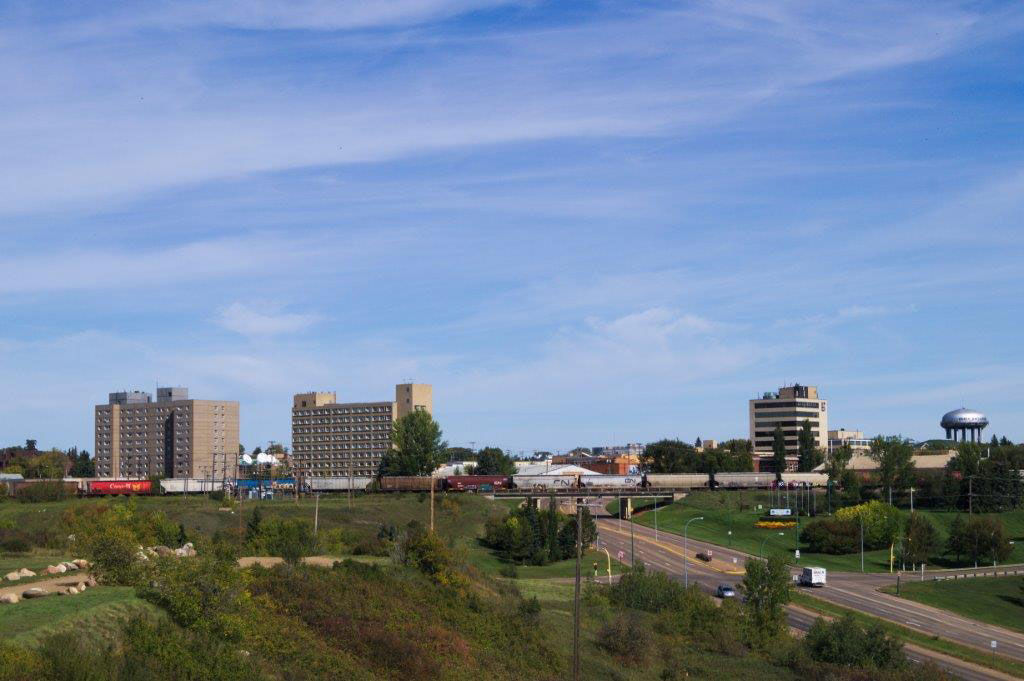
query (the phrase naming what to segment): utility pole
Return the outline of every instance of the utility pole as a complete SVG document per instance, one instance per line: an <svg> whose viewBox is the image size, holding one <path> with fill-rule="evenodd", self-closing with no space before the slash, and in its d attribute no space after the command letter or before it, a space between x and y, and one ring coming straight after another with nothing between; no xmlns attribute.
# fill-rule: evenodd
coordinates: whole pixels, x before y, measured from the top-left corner
<svg viewBox="0 0 1024 681"><path fill-rule="evenodd" d="M582 546L582 508L577 499L576 516L576 554L573 622L573 681L580 681L580 646L581 594L581 568Z"/></svg>
<svg viewBox="0 0 1024 681"><path fill-rule="evenodd" d="M860 530L861 528L860 536L861 568L862 574L865 570L864 569L864 525L863 512L859 513L860 521Z"/></svg>
<svg viewBox="0 0 1024 681"><path fill-rule="evenodd" d="M629 523L630 529L630 535L631 551L630 558L631 566L635 565L635 551L634 528L634 523L632 519L632 513L631 502L626 502L629 503L630 513Z"/></svg>
<svg viewBox="0 0 1024 681"><path fill-rule="evenodd" d="M913 499L914 491L915 491L913 487L911 487L909 491L910 491L910 509L912 514L914 511L914 503Z"/></svg>
<svg viewBox="0 0 1024 681"><path fill-rule="evenodd" d="M314 528L314 536L317 536L318 532L318 516L319 494L318 491L315 495L315 505Z"/></svg>
<svg viewBox="0 0 1024 681"><path fill-rule="evenodd" d="M430 532L433 533L434 531L434 478L433 473L431 473L430 480Z"/></svg>
<svg viewBox="0 0 1024 681"><path fill-rule="evenodd" d="M973 476L969 476L968 480L969 482L969 515L973 513Z"/></svg>

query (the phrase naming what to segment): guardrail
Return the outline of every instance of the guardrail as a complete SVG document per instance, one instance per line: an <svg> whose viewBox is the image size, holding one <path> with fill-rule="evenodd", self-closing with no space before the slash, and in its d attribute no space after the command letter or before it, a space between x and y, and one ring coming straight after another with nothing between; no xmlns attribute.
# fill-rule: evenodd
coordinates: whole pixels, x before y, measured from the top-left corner
<svg viewBox="0 0 1024 681"><path fill-rule="evenodd" d="M980 569L968 573L937 576L932 576L932 581L941 581L982 577L995 577L1004 576L1024 575L1024 568L999 570L998 568L988 569Z"/></svg>

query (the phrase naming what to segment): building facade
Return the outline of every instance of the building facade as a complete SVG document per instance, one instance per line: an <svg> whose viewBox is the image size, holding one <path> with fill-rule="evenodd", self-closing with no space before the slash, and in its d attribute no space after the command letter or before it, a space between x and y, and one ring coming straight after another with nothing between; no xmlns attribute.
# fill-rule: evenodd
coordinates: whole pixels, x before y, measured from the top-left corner
<svg viewBox="0 0 1024 681"><path fill-rule="evenodd" d="M109 393L108 403L95 406L95 461L97 477L140 478L158 475L171 478L213 478L232 477L235 473L239 441L239 402L189 399L187 387L158 388L156 402L150 393L137 391Z"/></svg>
<svg viewBox="0 0 1024 681"><path fill-rule="evenodd" d="M840 428L842 429L828 431L828 452L831 453L844 445L849 445L852 451L856 454L860 454L869 452L871 448L871 439L865 437L863 431L853 431Z"/></svg>
<svg viewBox="0 0 1024 681"><path fill-rule="evenodd" d="M392 426L397 419L415 411L425 411L432 414L432 387L427 384L398 384L395 389L395 399L391 401L338 403L335 392L313 392L298 394L293 397L292 420L292 464L300 475L315 477L364 476L376 474L383 456L391 447L390 438Z"/></svg>
<svg viewBox="0 0 1024 681"><path fill-rule="evenodd" d="M823 450L827 448L828 438L827 401L820 398L816 386L795 385L781 388L777 393L765 393L761 398L749 400L749 423L750 439L753 444L754 459L759 471L768 471L773 469L772 457L773 453L774 432L777 425L781 427L785 437L787 458L787 470L796 470L798 458L798 436L805 420L809 422L815 439L815 447Z"/></svg>

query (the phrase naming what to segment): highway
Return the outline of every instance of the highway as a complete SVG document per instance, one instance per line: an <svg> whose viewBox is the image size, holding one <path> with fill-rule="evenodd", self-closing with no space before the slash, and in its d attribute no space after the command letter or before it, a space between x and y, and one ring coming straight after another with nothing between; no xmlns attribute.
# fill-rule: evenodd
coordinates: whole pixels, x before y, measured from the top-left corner
<svg viewBox="0 0 1024 681"><path fill-rule="evenodd" d="M996 640L1000 655L1024 661L1024 635L961 617L954 614L878 592L879 587L896 582L892 575L829 572L827 587L814 589L814 596L840 605L895 622L909 628L988 651L991 640ZM689 539L686 550L686 571L690 580L712 594L719 583L735 585L742 579L744 562L749 558L748 554ZM634 524L633 529L636 559L648 566L682 579L684 572L683 537L660 531L656 537L652 528ZM598 506L591 506L599 528L599 546L608 549L613 557L622 556L621 562L630 563L630 522L608 518ZM1016 678L924 649L907 646L908 657L918 661L929 659L960 678L974 680ZM789 610L789 626L798 631L806 631L817 615L792 606ZM711 551L712 563L706 563L695 558L696 553Z"/></svg>

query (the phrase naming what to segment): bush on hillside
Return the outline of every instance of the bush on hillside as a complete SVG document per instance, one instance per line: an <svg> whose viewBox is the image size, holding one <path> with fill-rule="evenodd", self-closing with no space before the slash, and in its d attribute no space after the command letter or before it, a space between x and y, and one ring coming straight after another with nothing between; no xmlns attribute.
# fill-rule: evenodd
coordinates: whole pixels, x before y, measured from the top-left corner
<svg viewBox="0 0 1024 681"><path fill-rule="evenodd" d="M836 519L854 523L858 529L858 538L862 519L863 521L865 548L870 550L889 547L899 534L901 525L901 513L893 506L876 500L855 506L844 508L837 511L835 515Z"/></svg>
<svg viewBox="0 0 1024 681"><path fill-rule="evenodd" d="M829 623L820 618L815 621L804 640L804 646L814 660L842 666L891 670L906 666L907 660L903 653L903 644L897 639L889 636L880 625L874 624L866 628L862 627L850 614Z"/></svg>
<svg viewBox="0 0 1024 681"><path fill-rule="evenodd" d="M288 563L293 565L299 563L301 559L315 553L317 546L317 541L313 535L311 526L308 522L297 519L288 519L272 518L263 523L260 532L260 542L266 549L270 555L281 557Z"/></svg>
<svg viewBox="0 0 1024 681"><path fill-rule="evenodd" d="M827 518L813 521L804 527L800 536L801 541L807 544L809 552L839 555L853 553L858 551L860 546L860 525L855 521L836 518Z"/></svg>
<svg viewBox="0 0 1024 681"><path fill-rule="evenodd" d="M597 632L596 645L615 657L618 662L628 666L641 666L645 663L653 644L653 639L650 629L634 614L625 613L618 615L610 621L604 624Z"/></svg>

